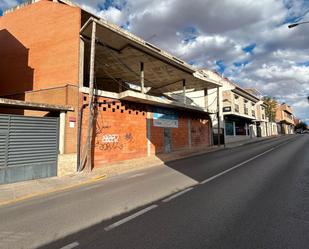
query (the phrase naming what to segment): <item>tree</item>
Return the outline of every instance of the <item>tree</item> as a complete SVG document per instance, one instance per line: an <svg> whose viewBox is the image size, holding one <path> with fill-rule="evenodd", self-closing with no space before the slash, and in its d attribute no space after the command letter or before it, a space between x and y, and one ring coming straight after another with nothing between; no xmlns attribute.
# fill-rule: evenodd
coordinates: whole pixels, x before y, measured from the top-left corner
<svg viewBox="0 0 309 249"><path fill-rule="evenodd" d="M266 110L265 108L266 115L269 119L270 122L275 122L276 117L277 103L276 99L270 96L266 96L261 99L267 104Z"/></svg>

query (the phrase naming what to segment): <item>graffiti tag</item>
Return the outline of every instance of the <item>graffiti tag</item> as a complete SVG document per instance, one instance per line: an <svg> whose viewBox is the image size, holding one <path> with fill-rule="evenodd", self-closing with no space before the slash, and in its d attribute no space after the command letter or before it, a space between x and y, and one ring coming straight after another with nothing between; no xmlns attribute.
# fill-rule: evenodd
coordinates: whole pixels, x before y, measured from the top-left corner
<svg viewBox="0 0 309 249"><path fill-rule="evenodd" d="M119 141L119 135L117 134L110 134L106 135L103 135L102 140L103 143L118 143Z"/></svg>

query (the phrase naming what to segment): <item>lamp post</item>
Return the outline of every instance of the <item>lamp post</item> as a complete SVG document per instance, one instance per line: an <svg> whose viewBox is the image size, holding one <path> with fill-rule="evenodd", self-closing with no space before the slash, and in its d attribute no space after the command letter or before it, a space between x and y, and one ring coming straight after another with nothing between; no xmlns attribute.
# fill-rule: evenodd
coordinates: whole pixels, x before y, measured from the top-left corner
<svg viewBox="0 0 309 249"><path fill-rule="evenodd" d="M288 28L293 28L300 25L309 23L309 21L304 21L306 22L301 22L295 23L288 25ZM309 104L309 95L307 98Z"/></svg>

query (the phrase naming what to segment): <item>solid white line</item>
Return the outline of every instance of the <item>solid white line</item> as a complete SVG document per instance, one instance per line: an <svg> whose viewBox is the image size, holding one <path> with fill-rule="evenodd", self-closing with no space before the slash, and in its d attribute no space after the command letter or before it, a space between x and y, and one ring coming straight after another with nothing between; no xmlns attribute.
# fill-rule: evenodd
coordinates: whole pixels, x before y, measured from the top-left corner
<svg viewBox="0 0 309 249"><path fill-rule="evenodd" d="M161 201L164 202L168 202L175 198L188 192L192 190L193 188L194 187L189 187L191 188L186 189L171 196Z"/></svg>
<svg viewBox="0 0 309 249"><path fill-rule="evenodd" d="M112 224L104 228L105 231L109 231L129 221L141 215L146 213L155 208L159 206L157 205L153 205L151 206L150 206L137 212L134 214L127 217Z"/></svg>
<svg viewBox="0 0 309 249"><path fill-rule="evenodd" d="M61 249L72 249L80 245L79 244L78 242L74 242L72 243L60 248Z"/></svg>
<svg viewBox="0 0 309 249"><path fill-rule="evenodd" d="M201 184L205 184L225 174L233 170L242 166L251 161L255 160L255 159L264 155L274 150L277 147L273 147L275 148L272 148L266 151L251 158L228 169L222 172L207 179L199 183Z"/></svg>

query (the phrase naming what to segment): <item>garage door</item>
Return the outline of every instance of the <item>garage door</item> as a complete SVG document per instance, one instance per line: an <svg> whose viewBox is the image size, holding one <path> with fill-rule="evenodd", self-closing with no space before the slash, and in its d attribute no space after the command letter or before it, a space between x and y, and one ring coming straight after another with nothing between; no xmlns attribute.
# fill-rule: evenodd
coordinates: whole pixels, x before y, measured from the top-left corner
<svg viewBox="0 0 309 249"><path fill-rule="evenodd" d="M33 117L13 115L6 115L0 114L0 184L9 183L34 179L49 177L57 175L58 134L58 118L42 117Z"/></svg>

